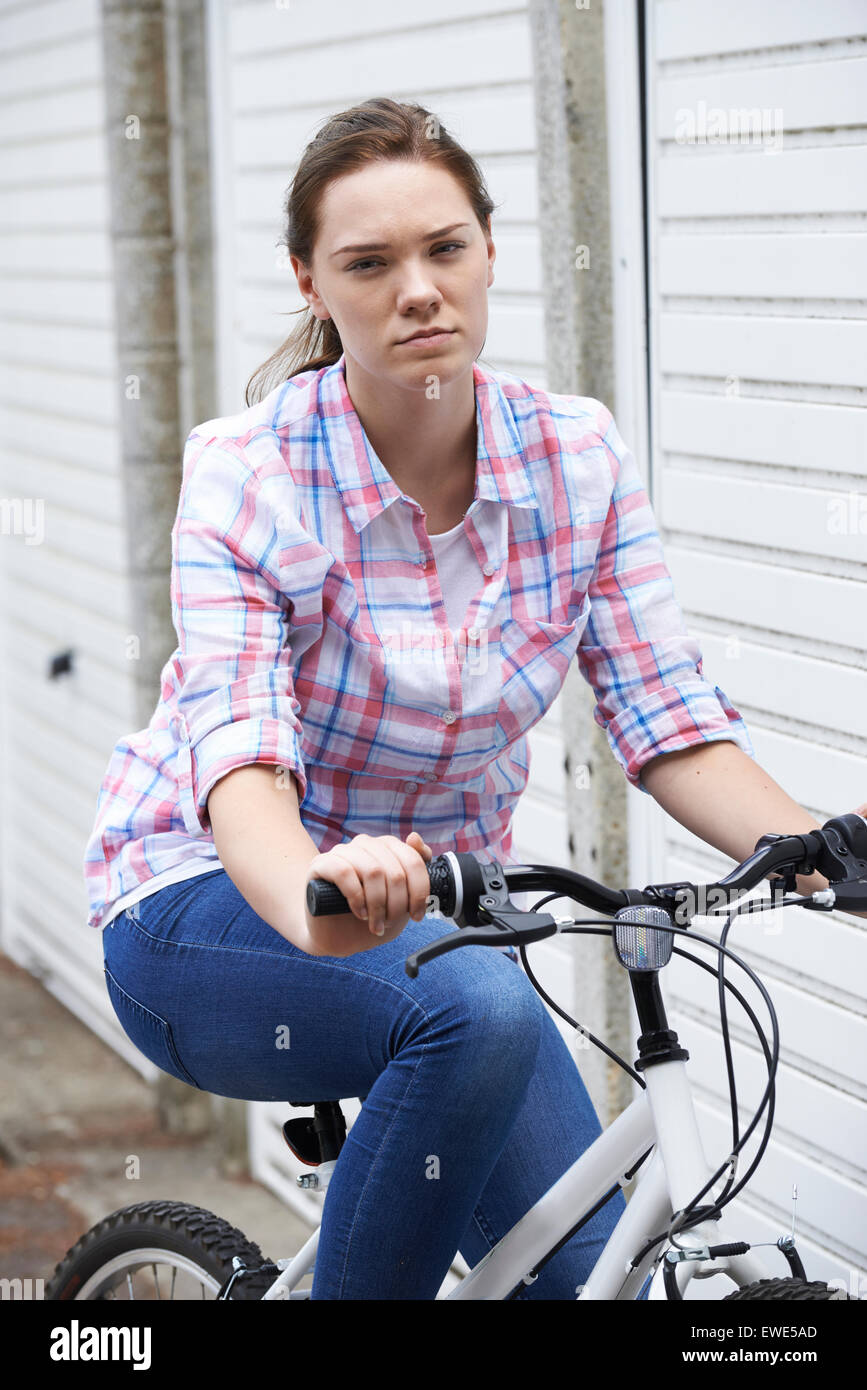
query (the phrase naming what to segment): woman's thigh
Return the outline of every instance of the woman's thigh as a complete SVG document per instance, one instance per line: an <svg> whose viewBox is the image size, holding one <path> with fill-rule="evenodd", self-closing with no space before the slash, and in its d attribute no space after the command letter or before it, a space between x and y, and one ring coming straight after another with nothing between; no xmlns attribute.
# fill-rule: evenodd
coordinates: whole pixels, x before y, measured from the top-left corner
<svg viewBox="0 0 867 1390"><path fill-rule="evenodd" d="M366 1095L389 1062L436 1019L438 1034L447 1038L450 1018L463 1033L470 1024L483 1034L486 1016L501 1034L498 1046L516 1052L538 1048L541 1002L518 964L497 950L471 945L423 965L414 981L405 972L406 956L455 928L448 919L430 916L408 925L396 939L348 957L311 956L280 935L253 910L224 870L165 887L134 905L104 929L104 954L109 992L120 1021L141 1050L164 1069L211 1093L254 1100L323 1100Z"/></svg>

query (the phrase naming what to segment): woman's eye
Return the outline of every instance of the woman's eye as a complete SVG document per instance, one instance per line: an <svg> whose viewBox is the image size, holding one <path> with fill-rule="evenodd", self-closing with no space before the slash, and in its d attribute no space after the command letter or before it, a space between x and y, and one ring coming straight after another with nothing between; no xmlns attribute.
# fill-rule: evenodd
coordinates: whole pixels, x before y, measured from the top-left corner
<svg viewBox="0 0 867 1390"><path fill-rule="evenodd" d="M381 262L375 260L367 259L358 261L346 267L348 271L362 270L370 266L381 264ZM436 253L464 248L466 244L458 241L443 244L436 248Z"/></svg>

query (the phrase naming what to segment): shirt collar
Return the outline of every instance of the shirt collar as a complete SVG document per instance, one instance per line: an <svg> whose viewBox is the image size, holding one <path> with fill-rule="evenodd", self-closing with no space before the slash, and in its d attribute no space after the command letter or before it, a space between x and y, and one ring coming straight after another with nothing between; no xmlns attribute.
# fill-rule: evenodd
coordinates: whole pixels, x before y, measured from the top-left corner
<svg viewBox="0 0 867 1390"><path fill-rule="evenodd" d="M357 533L377 515L404 495L377 456L356 412L346 386L344 352L334 364L321 371L318 387L318 410L326 456L345 511ZM508 399L494 373L488 372L473 362L477 431L477 458L475 496L503 504L538 509L539 504L525 460L522 441Z"/></svg>

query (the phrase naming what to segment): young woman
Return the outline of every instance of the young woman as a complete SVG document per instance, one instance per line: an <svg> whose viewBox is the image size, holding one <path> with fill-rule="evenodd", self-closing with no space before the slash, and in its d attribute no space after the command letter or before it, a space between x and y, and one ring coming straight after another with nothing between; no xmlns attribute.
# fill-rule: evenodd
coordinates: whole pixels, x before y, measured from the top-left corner
<svg viewBox="0 0 867 1390"><path fill-rule="evenodd" d="M528 775L526 732L547 711L575 657L598 697L596 713L629 780L708 842L740 860L762 833L817 826L755 762L745 725L722 691L703 678L700 652L683 627L645 490L608 410L594 399L552 395L480 366L495 259L490 200L475 162L425 109L378 98L331 118L305 151L288 194L286 240L308 319L259 373L278 383L240 414L203 423L188 437L173 545L172 604L179 645L163 669L161 696L148 728L118 742L104 780L86 860L92 926L103 927L107 987L119 1019L132 1040L162 1069L212 1093L258 1100L366 1097L327 1188L313 1299L434 1299L456 1251L477 1263L601 1131L574 1058L514 956L477 946L433 960L410 981L405 956L448 928L429 904L426 862L449 847L512 863L511 817ZM625 1205L620 1192L559 1251L523 1298L573 1299ZM304 894L311 876L337 883L353 914L311 919Z"/></svg>

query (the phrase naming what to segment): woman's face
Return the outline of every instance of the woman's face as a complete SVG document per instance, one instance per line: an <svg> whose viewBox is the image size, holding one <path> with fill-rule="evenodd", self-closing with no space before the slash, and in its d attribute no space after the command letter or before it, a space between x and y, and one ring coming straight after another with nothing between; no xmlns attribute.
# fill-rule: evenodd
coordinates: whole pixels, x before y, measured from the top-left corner
<svg viewBox="0 0 867 1390"><path fill-rule="evenodd" d="M405 387L424 388L433 373L443 384L463 374L480 353L487 334L488 318L487 291L492 282L495 251L490 232L484 233L460 184L442 167L426 162L378 161L330 183L320 204L320 227L310 268L291 257L301 291L318 319L333 318L348 359L373 376ZM445 337L409 344L405 340L420 329L451 330Z"/></svg>

